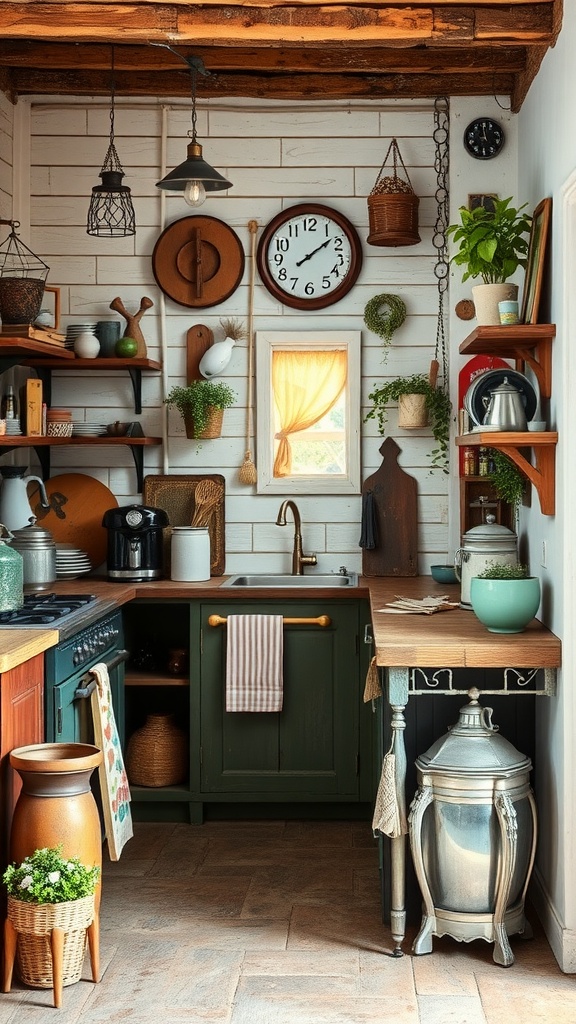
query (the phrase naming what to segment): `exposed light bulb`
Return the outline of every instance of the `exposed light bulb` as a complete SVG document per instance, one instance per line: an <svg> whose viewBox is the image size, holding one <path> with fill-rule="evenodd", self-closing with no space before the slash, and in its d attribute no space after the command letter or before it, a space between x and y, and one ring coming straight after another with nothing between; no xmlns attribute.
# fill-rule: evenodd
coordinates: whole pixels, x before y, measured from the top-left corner
<svg viewBox="0 0 576 1024"><path fill-rule="evenodd" d="M202 205L206 198L206 192L204 186L200 180L188 180L184 190L184 197L185 201L189 206L196 207Z"/></svg>

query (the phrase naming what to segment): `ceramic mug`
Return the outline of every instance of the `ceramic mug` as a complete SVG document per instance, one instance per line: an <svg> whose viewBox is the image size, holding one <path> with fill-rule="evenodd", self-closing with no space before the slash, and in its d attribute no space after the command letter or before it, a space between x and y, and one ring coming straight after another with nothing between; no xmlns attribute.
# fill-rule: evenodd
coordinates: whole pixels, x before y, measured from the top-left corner
<svg viewBox="0 0 576 1024"><path fill-rule="evenodd" d="M106 321L98 321L95 328L95 333L100 343L100 357L115 357L115 346L121 335L121 325L119 321L115 320L108 320Z"/></svg>

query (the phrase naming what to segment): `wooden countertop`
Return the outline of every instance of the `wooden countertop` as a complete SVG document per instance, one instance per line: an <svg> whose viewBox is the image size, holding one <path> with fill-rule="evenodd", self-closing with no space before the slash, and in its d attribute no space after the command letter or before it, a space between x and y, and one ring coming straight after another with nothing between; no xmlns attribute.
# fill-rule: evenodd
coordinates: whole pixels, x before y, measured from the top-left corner
<svg viewBox="0 0 576 1024"><path fill-rule="evenodd" d="M55 584L53 591L63 593L94 593L99 598L100 610L104 614L136 598L153 600L172 599L176 600L219 599L225 602L241 599L331 599L370 598L377 664L381 666L400 667L558 667L561 663L561 641L536 619L520 634L490 634L472 612L460 608L431 615L401 615L382 612L384 605L398 596L420 597L446 595L453 601L459 600L459 587L455 585L439 585L427 576L405 578L361 577L356 588L313 588L249 589L219 588L226 577L215 577L202 583L178 583L170 580L142 583L115 583L103 578L85 578ZM0 630L0 671L4 672L59 642L59 629L18 629Z"/></svg>

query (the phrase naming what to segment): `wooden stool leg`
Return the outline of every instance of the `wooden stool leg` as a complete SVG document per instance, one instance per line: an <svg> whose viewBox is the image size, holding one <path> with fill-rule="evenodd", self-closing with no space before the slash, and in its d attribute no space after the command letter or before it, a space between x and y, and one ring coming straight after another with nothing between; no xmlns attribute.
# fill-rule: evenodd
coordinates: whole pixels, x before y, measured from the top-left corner
<svg viewBox="0 0 576 1024"><path fill-rule="evenodd" d="M53 986L54 1000L54 1006L59 1009L62 1004L63 978L63 956L65 931L61 928L53 928L50 934L50 941L52 957Z"/></svg>
<svg viewBox="0 0 576 1024"><path fill-rule="evenodd" d="M11 921L7 917L4 927L4 970L2 991L5 993L10 992L13 973L13 967L16 953L17 939L17 933Z"/></svg>
<svg viewBox="0 0 576 1024"><path fill-rule="evenodd" d="M96 908L94 918L92 922L88 927L87 931L92 977L93 982L97 983L100 979L99 935L99 912Z"/></svg>

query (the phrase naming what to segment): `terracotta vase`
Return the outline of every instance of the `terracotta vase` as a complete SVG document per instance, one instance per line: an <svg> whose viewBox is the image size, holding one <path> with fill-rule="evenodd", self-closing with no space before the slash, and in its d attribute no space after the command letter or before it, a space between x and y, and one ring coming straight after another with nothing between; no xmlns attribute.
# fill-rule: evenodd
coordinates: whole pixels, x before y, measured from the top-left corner
<svg viewBox="0 0 576 1024"><path fill-rule="evenodd" d="M37 849L62 845L63 856L78 857L87 867L102 864L102 842L100 816L90 785L91 774L102 761L102 751L93 745L78 743L44 743L12 749L9 756L11 765L22 778L22 789L15 806L10 837L10 860L19 863ZM99 905L100 885L96 894L96 907Z"/></svg>

